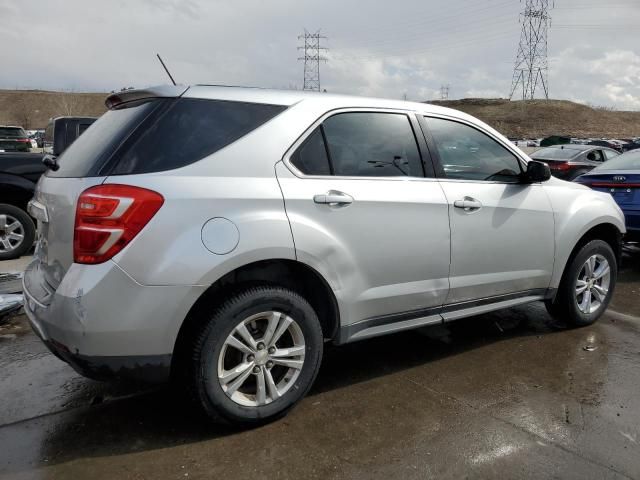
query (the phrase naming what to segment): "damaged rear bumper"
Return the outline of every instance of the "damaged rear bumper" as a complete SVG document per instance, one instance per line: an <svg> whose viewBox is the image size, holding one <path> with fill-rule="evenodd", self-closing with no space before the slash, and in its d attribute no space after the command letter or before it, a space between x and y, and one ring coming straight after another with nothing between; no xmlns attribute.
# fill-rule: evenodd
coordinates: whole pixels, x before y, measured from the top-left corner
<svg viewBox="0 0 640 480"><path fill-rule="evenodd" d="M129 378L150 382L162 382L169 378L172 353L179 326L202 289L188 286L144 286L137 283L113 262L89 266L73 264L66 273L59 286L54 290L45 281L36 261L27 268L23 279L24 307L33 329L51 351L81 374L94 379Z"/></svg>
<svg viewBox="0 0 640 480"><path fill-rule="evenodd" d="M130 356L95 357L71 353L66 346L54 340L48 340L42 339L44 343L53 354L70 365L75 371L84 376L96 380L129 379L152 383L161 383L169 380L172 355ZM35 332L39 331L34 327Z"/></svg>

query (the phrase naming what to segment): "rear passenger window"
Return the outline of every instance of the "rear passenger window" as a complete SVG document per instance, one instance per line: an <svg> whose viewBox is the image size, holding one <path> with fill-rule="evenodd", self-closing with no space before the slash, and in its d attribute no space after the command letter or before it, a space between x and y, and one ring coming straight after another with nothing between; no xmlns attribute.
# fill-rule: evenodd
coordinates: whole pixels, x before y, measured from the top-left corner
<svg viewBox="0 0 640 480"><path fill-rule="evenodd" d="M605 161L604 160L601 150L594 150L590 152L589 152L587 156L587 159L591 161L601 162Z"/></svg>
<svg viewBox="0 0 640 480"><path fill-rule="evenodd" d="M291 162L298 170L307 175L330 175L331 171L322 132L319 126L304 142L291 157Z"/></svg>
<svg viewBox="0 0 640 480"><path fill-rule="evenodd" d="M162 171L182 167L195 162L227 146L260 126L284 110L284 106L226 101L182 98L176 101L156 120L149 125L144 125L139 136L135 134L135 142L122 153L112 174L135 174Z"/></svg>
<svg viewBox="0 0 640 480"><path fill-rule="evenodd" d="M404 114L384 113L354 112L337 114L327 119L323 125L334 175L341 176L382 177L405 176L424 177L421 160L413 130L408 117Z"/></svg>

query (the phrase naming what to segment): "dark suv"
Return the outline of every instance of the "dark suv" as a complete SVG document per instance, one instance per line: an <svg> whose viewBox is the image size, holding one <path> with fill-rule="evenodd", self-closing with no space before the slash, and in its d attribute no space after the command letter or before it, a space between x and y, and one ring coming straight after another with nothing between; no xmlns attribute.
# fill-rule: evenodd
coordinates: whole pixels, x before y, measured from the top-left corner
<svg viewBox="0 0 640 480"><path fill-rule="evenodd" d="M31 149L31 143L24 129L20 127L10 126L0 126L0 152L8 151L27 152Z"/></svg>

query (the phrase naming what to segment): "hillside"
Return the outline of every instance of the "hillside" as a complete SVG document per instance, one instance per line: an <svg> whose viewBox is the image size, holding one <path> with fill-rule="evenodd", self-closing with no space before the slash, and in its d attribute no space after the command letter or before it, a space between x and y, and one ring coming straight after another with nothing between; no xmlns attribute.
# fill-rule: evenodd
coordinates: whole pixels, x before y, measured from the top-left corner
<svg viewBox="0 0 640 480"><path fill-rule="evenodd" d="M501 99L464 99L445 101L432 101L428 103L449 107L463 111L481 119L509 137L526 138L537 138L552 135L560 135L583 138L595 137L622 138L640 136L640 112L613 111L606 109L592 108L588 106L568 101L554 100L512 101Z"/></svg>
<svg viewBox="0 0 640 480"><path fill-rule="evenodd" d="M640 136L640 112L630 112L595 109L588 106L568 101L557 100L511 101L503 99L464 99L460 100L440 101L428 102L460 110L482 119L509 137L528 138L536 138L551 135L562 135L576 137L599 137L622 138ZM34 90L0 90L0 124L20 125L28 129L44 128L51 117L63 115L75 115L98 116L105 112L104 101L108 93L87 93L57 92Z"/></svg>
<svg viewBox="0 0 640 480"><path fill-rule="evenodd" d="M35 90L0 90L0 125L17 125L22 126L26 129L32 129L45 128L50 118L63 115L98 116L107 111L103 103L108 93L85 93L55 92Z"/></svg>

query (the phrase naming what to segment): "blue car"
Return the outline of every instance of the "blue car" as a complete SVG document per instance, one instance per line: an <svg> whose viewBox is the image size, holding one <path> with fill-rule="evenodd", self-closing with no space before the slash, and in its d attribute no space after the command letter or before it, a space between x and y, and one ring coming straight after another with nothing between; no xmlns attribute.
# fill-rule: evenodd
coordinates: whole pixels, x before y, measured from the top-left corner
<svg viewBox="0 0 640 480"><path fill-rule="evenodd" d="M640 150L633 150L612 159L583 175L575 179L575 181L596 190L610 193L623 211L626 219L627 234L625 238L628 241L640 241Z"/></svg>

